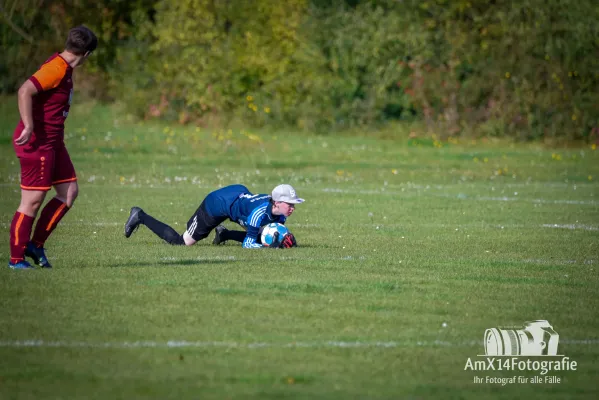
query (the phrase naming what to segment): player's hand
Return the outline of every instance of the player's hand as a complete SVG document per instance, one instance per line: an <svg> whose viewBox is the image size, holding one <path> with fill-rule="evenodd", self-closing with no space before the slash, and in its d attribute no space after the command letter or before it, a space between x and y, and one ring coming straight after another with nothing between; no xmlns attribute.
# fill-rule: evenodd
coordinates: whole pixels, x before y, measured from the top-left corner
<svg viewBox="0 0 599 400"><path fill-rule="evenodd" d="M275 249L280 248L281 243L279 241L279 232L275 232L273 235L273 240L271 245L267 247L270 248Z"/></svg>
<svg viewBox="0 0 599 400"><path fill-rule="evenodd" d="M27 143L30 139L33 131L31 127L25 127L22 131L18 138L15 139L15 144L21 146L27 144Z"/></svg>
<svg viewBox="0 0 599 400"><path fill-rule="evenodd" d="M297 243L295 238L293 234L289 233L283 237L283 238L279 246L279 248L287 248L296 247Z"/></svg>

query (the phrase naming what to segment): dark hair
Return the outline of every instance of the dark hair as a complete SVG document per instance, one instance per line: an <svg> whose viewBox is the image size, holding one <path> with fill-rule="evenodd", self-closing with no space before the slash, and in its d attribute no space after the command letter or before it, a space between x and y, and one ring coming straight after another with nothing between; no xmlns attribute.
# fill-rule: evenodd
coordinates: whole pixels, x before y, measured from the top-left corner
<svg viewBox="0 0 599 400"><path fill-rule="evenodd" d="M84 55L85 53L94 51L96 49L98 40L95 34L88 28L82 25L70 29L67 40L65 45L65 49L70 52L77 55Z"/></svg>

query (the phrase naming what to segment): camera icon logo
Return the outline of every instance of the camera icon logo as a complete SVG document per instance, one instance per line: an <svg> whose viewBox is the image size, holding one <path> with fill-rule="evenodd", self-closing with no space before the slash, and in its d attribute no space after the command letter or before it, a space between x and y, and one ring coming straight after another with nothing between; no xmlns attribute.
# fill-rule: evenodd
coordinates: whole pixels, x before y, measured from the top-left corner
<svg viewBox="0 0 599 400"><path fill-rule="evenodd" d="M484 342L485 352L487 356L503 356L508 355L531 356L553 356L557 355L559 336L547 320L537 320L535 321L527 321L521 329L512 329L490 328L485 330L484 337Z"/></svg>

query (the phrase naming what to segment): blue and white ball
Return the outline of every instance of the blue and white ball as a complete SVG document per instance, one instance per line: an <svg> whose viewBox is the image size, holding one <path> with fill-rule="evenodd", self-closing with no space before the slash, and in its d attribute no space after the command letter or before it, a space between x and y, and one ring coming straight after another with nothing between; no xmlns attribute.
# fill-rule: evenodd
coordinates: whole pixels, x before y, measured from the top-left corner
<svg viewBox="0 0 599 400"><path fill-rule="evenodd" d="M261 235L262 246L270 247L273 243L274 239L274 234L279 231L279 241L282 240L285 235L289 233L289 230L283 224L275 223L271 223L263 227Z"/></svg>

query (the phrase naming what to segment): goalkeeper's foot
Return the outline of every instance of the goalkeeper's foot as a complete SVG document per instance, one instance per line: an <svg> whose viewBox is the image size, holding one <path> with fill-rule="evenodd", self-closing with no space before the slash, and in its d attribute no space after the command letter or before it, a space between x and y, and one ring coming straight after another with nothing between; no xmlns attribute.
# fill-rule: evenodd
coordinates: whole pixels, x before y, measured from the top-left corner
<svg viewBox="0 0 599 400"><path fill-rule="evenodd" d="M45 251L43 247L37 247L34 243L30 241L26 246L25 255L33 259L34 263L43 268L52 268L52 267L47 258L45 254Z"/></svg>
<svg viewBox="0 0 599 400"><path fill-rule="evenodd" d="M143 214L143 210L138 207L132 207L130 213L129 217L125 224L124 231L125 238L129 238L132 234L139 226L141 223L141 215Z"/></svg>
<svg viewBox="0 0 599 400"><path fill-rule="evenodd" d="M223 234L228 230L222 225L218 225L215 229L215 236L213 241L213 245L218 245L222 244L227 241L224 239Z"/></svg>

